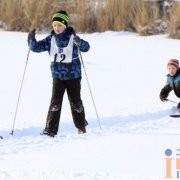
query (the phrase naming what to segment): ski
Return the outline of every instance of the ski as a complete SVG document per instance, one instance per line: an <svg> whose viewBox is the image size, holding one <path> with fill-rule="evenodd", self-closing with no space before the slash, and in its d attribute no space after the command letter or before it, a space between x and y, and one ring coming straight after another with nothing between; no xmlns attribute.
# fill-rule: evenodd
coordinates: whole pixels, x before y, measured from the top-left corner
<svg viewBox="0 0 180 180"><path fill-rule="evenodd" d="M170 115L170 117L179 118L180 118L180 114L173 114L175 115Z"/></svg>
<svg viewBox="0 0 180 180"><path fill-rule="evenodd" d="M42 133L39 134L41 135L45 135L50 137L53 138L56 136L54 135L46 134L42 132Z"/></svg>

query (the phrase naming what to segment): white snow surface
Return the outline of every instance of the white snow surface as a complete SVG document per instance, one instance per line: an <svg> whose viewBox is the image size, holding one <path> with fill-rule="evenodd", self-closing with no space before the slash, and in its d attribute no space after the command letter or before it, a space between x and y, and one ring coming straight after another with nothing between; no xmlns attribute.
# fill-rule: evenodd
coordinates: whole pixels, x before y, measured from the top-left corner
<svg viewBox="0 0 180 180"><path fill-rule="evenodd" d="M69 103L65 93L63 104L58 135L54 138L39 135L45 126L47 113L51 96L52 80L49 66L51 59L47 52L41 53L35 53L31 52L27 63L27 67L15 124L14 135L9 134L12 130L17 100L28 51L27 40L27 33L10 32L0 31L0 80L1 84L0 93L0 105L1 109L0 118L0 135L4 137L0 142L0 180L159 180L164 179L166 173L165 150L170 149L173 151L172 158L176 159L175 152L180 146L180 119L168 117L171 114L176 113L174 106L177 105L170 102L160 102L159 95L161 88L166 84L167 62L170 58L179 58L180 52L180 40L169 39L167 35L160 35L145 37L141 37L134 33L122 32L110 32L87 34L79 34L79 36L90 43L91 48L89 52L82 54L86 70L100 119L101 129L95 112L84 71L82 75L82 99L85 107L86 117L89 124L87 127L87 133L79 135L73 123ZM178 102L178 98L172 92L168 98ZM44 38L48 34L37 34L37 40ZM172 175L176 177L176 169L172 164Z"/></svg>

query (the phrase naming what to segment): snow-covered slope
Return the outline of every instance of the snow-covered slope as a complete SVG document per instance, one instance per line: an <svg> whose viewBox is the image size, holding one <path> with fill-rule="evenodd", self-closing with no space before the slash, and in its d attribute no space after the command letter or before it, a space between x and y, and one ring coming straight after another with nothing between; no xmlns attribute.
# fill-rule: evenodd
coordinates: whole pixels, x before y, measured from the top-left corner
<svg viewBox="0 0 180 180"><path fill-rule="evenodd" d="M155 180L164 179L166 172L165 149L171 149L173 153L172 158L177 159L175 152L179 147L180 133L180 119L170 118L169 114L175 113L175 104L169 102L163 103L159 100L159 92L166 82L166 75L167 73L166 64L169 58L179 58L180 41L176 40L168 39L166 35L162 35L146 37L140 37L136 34L124 32L111 32L88 34L79 36L90 42L91 50L87 53L83 53L83 58L100 119L102 129L100 129L84 74L82 81L82 97L84 104L86 113L86 117L89 123L86 134L82 135L78 135L72 121L69 104L66 95L64 98L59 134L54 138L39 135L45 125L47 112L51 95L51 85L52 81L49 67L50 59L47 52L39 54L30 52L25 79L16 120L14 135L10 135L12 128L17 98L28 51L26 33L4 32L0 32L0 80L1 84L0 93L0 105L1 109L0 118L0 133L4 138L0 143L0 179L3 180L74 180ZM176 178L176 172L175 163L172 159L172 176ZM171 93L169 98L178 102L178 99ZM38 35L36 39L43 39L46 35Z"/></svg>

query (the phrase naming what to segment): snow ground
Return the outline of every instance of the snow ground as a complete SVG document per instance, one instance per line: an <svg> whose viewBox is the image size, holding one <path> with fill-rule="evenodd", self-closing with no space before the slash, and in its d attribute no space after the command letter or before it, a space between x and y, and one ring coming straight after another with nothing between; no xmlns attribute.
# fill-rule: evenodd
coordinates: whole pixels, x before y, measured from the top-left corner
<svg viewBox="0 0 180 180"><path fill-rule="evenodd" d="M26 33L8 32L2 31L0 34L0 47L1 53L0 80L1 84L0 93L1 120L0 133L5 139L0 141L0 180L30 180L34 179L43 180L158 180L165 179L166 172L165 153L166 148L173 150L172 173L173 177L176 177L175 159L177 158L174 152L179 148L180 132L180 120L177 118L170 118L169 114L175 113L175 104L169 102L163 103L159 100L159 92L166 82L166 76L167 73L166 64L169 58L179 58L179 53L180 41L170 39L165 35L160 35L145 37L141 37L134 33L122 32L110 32L87 34L80 34L80 37L90 42L91 50L87 53L82 54L88 76L100 118L102 129L100 129L93 106L84 74L82 81L82 97L86 112L86 117L89 123L86 134L82 135L78 135L72 121L68 100L65 95L64 100L58 137L52 138L38 135L44 127L51 94L51 85L52 81L49 67L50 59L47 52L38 54L34 53L30 53L25 79L22 92L13 137L9 134L12 129L13 121L18 94L28 50ZM178 99L171 93L169 98L178 102ZM45 34L38 34L37 39L45 38Z"/></svg>

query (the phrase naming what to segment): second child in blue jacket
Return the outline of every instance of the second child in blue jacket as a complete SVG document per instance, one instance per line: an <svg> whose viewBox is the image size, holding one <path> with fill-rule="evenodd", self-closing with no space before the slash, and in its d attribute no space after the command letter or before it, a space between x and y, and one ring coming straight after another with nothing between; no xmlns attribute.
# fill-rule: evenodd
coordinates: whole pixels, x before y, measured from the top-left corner
<svg viewBox="0 0 180 180"><path fill-rule="evenodd" d="M166 84L162 89L160 93L160 99L163 101L167 101L167 98L170 92L173 90L175 94L179 99L180 97L180 74L179 61L176 59L170 59L168 62L167 67L169 74L168 72L167 78L167 82ZM178 108L180 108L180 102L177 107Z"/></svg>
<svg viewBox="0 0 180 180"><path fill-rule="evenodd" d="M46 125L43 134L53 137L57 134L59 125L63 97L66 90L70 104L73 119L75 126L78 130L79 135L86 132L87 120L86 122L84 107L81 98L81 65L79 57L79 50L83 52L87 52L90 48L89 43L75 35L75 31L72 27L68 27L69 15L64 11L59 11L53 15L52 19L52 23L53 29L52 33L44 39L37 41L35 37L35 31L31 31L28 36L28 45L32 51L37 53L47 51L52 58L51 69L53 80L52 95L48 113L46 121Z"/></svg>

